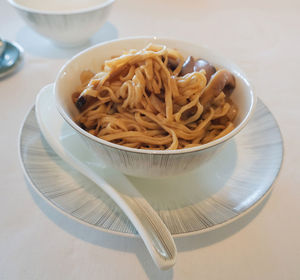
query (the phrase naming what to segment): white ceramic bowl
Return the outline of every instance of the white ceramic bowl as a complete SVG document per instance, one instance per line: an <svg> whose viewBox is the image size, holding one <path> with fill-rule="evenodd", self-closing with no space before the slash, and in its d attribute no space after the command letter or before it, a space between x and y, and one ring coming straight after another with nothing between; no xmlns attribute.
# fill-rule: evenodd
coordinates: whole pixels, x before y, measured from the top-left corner
<svg viewBox="0 0 300 280"><path fill-rule="evenodd" d="M67 47L79 45L84 43L94 34L99 30L106 20L114 0L88 0L84 1L76 0L69 0L65 1L57 0L7 0L12 5L31 28L41 35L51 40L61 46Z"/></svg>
<svg viewBox="0 0 300 280"><path fill-rule="evenodd" d="M56 104L59 111L68 124L82 136L86 143L99 158L99 162L103 163L107 166L115 168L126 174L141 177L158 177L176 175L196 168L208 160L230 139L238 133L245 127L253 112L256 101L256 98L247 80L242 72L237 66L225 59L216 55L209 50L195 44L177 40L163 39L159 39L155 37L145 37L141 38L129 38L112 41L100 44L90 48L80 53L67 62L60 71L56 79L55 86L55 94ZM232 94L232 98L237 105L239 110L235 125L235 129L225 136L219 139L204 145L187 149L158 151L136 149L114 144L98 138L82 129L72 120L78 112L71 99L71 95L80 83L80 73L85 69L89 69L95 72L100 72L100 67L104 61L112 56L120 55L123 50L134 48L140 49L146 46L150 42L166 45L171 48L177 48L185 57L192 55L197 58L203 58L218 67L222 66L230 71L235 75L236 81L236 88Z"/></svg>

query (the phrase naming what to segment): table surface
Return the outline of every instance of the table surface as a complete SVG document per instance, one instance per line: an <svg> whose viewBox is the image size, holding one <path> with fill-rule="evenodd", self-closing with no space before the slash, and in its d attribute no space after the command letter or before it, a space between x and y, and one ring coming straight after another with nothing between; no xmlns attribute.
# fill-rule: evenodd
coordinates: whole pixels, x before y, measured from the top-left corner
<svg viewBox="0 0 300 280"><path fill-rule="evenodd" d="M107 22L91 40L90 45L117 38L141 35L154 35L194 41L226 56L240 65L247 74L257 94L272 112L280 127L284 141L284 161L278 177L273 185L273 191L262 203L247 214L234 222L213 231L189 237L175 239L179 254L174 269L162 272L156 268L140 239L123 237L97 231L67 217L45 202L34 190L23 174L17 151L19 130L25 115L32 105L39 90L45 85L53 82L58 71L65 61L85 47L73 49L59 49L27 27L11 6L4 0L0 0L0 36L7 40L16 41L25 49L23 66L14 74L0 80L0 90L2 106L0 113L1 140L0 229L0 279L189 279L290 279L300 279L300 202L300 178L298 169L300 165L299 132L300 77L299 73L300 57L300 1L262 1L256 0L246 1L230 0L226 1L192 0L179 1L163 0L142 1L134 0L117 0Z"/></svg>

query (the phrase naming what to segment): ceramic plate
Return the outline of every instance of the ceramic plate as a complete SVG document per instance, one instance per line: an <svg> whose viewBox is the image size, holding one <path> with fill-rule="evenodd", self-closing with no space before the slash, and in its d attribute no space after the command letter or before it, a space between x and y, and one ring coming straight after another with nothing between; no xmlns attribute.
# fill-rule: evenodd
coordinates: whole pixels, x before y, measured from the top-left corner
<svg viewBox="0 0 300 280"><path fill-rule="evenodd" d="M5 48L3 53L0 58L0 78L2 78L10 74L16 70L20 64L22 60L23 56L23 50L21 46L14 42L13 43L6 41L4 41L5 45Z"/></svg>
<svg viewBox="0 0 300 280"><path fill-rule="evenodd" d="M278 125L270 112L262 102L258 101L255 113L246 128L237 136L232 139L217 156L197 170L180 176L162 179L144 179L129 177L131 181L145 197L157 212L171 232L173 236L182 236L210 230L229 222L240 216L253 207L267 195L280 169L283 153L282 139ZM98 187L88 179L80 174L58 157L41 135L35 116L34 106L26 117L20 132L19 147L21 162L26 176L40 195L62 212L86 224L101 230L124 235L137 235L135 228L114 202ZM68 131L67 127L61 131L61 137L67 136Z"/></svg>

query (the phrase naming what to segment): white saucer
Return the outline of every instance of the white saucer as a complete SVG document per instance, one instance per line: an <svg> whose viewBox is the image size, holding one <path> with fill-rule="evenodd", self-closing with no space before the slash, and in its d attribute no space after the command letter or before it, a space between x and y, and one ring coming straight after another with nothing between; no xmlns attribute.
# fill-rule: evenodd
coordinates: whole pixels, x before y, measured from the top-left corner
<svg viewBox="0 0 300 280"><path fill-rule="evenodd" d="M271 113L262 102L258 101L255 114L245 129L225 146L218 156L196 171L183 175L166 179L147 179L129 178L158 213L169 229L173 236L183 236L210 230L234 220L251 209L269 193L271 186L277 175L281 166L283 151L282 140L279 128ZM26 117L20 132L19 147L21 162L27 177L39 194L63 213L97 229L128 236L137 235L136 231L125 215L103 191L92 182L80 174L58 157L42 137L37 124L33 107ZM66 124L62 124L61 137L70 137L70 129Z"/></svg>

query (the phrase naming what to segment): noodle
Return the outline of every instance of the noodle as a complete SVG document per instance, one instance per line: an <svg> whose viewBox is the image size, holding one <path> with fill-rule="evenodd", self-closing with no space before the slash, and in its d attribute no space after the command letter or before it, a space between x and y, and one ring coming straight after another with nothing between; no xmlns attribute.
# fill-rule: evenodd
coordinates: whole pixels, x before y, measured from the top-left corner
<svg viewBox="0 0 300 280"><path fill-rule="evenodd" d="M90 133L104 140L129 147L143 149L179 149L192 147L210 142L227 134L234 128L233 121L237 113L237 108L230 98L230 94L235 86L234 76L226 70L222 69L217 71L210 77L206 76L206 69L200 69L181 75L184 68L184 59L178 51L159 45L150 44L141 50L132 50L124 52L121 56L105 61L101 72L95 74L90 71L83 71L81 75L81 85L72 97L80 112L75 121L84 129Z"/></svg>

